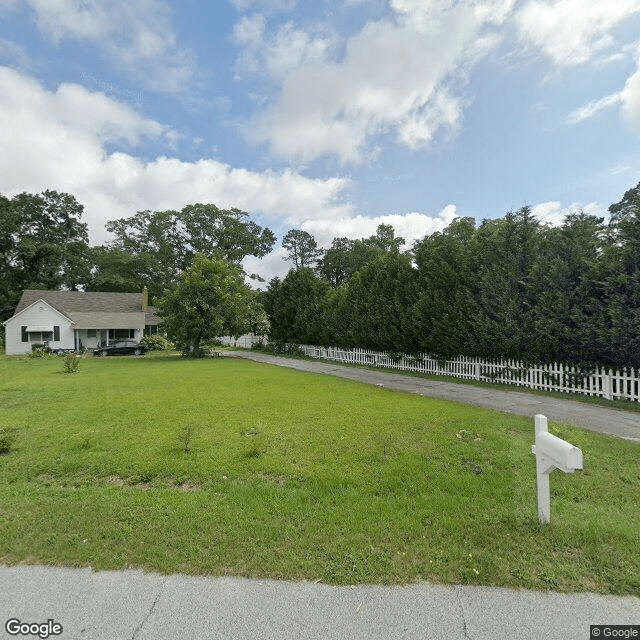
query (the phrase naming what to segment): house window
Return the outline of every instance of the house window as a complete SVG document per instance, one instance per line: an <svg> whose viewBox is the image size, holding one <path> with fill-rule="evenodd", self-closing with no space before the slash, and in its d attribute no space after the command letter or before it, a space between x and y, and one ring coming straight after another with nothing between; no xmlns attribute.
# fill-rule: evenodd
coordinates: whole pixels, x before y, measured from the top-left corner
<svg viewBox="0 0 640 640"><path fill-rule="evenodd" d="M87 332L87 338L95 338L96 336L96 330L94 329L88 329Z"/></svg>
<svg viewBox="0 0 640 640"><path fill-rule="evenodd" d="M39 343L53 340L53 332L29 332L29 341L33 343Z"/></svg>
<svg viewBox="0 0 640 640"><path fill-rule="evenodd" d="M21 341L24 342L29 342L29 337L27 331L27 326L22 326L21 329Z"/></svg>
<svg viewBox="0 0 640 640"><path fill-rule="evenodd" d="M109 340L129 339L134 338L134 334L135 330L133 329L109 329Z"/></svg>
<svg viewBox="0 0 640 640"><path fill-rule="evenodd" d="M58 341L60 341L60 327L58 326L54 326L53 329L53 340L57 342Z"/></svg>

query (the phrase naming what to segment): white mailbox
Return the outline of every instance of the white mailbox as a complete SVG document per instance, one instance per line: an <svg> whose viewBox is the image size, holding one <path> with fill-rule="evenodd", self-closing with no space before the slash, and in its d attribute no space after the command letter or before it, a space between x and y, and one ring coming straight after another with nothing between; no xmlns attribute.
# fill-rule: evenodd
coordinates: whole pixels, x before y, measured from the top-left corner
<svg viewBox="0 0 640 640"><path fill-rule="evenodd" d="M537 481L538 515L539 520L546 523L550 522L550 502L549 473L556 468L568 473L573 473L574 470L583 468L583 458L581 450L573 445L549 433L546 415L537 414L535 418L535 443L532 447L532 452L536 457Z"/></svg>

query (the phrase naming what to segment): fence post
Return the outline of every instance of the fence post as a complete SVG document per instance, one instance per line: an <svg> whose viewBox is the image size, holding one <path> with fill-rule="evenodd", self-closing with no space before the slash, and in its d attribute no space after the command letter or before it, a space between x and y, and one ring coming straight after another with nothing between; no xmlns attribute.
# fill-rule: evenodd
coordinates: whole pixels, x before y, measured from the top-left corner
<svg viewBox="0 0 640 640"><path fill-rule="evenodd" d="M602 373L601 371L603 397L608 400L611 400L611 377L607 368L603 368Z"/></svg>

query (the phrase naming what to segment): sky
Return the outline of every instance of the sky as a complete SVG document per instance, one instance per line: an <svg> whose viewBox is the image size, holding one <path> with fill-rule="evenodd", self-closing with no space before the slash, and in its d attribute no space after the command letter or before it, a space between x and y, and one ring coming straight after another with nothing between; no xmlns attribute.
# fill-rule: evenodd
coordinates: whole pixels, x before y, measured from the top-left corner
<svg viewBox="0 0 640 640"><path fill-rule="evenodd" d="M581 209L600 216L640 179L640 0L210 0L0 0L0 193L9 196L52 189L73 194L84 206L92 245L109 241L104 222L135 215L137 211L179 209L192 202L211 202L222 208L238 207L279 236L275 250L262 260L247 258L244 268L268 279L291 268L279 243L289 228L306 230L326 249L334 237L364 238L374 234L379 224L391 224L408 246L464 215L483 221L529 205L540 221L558 225L568 212Z"/></svg>

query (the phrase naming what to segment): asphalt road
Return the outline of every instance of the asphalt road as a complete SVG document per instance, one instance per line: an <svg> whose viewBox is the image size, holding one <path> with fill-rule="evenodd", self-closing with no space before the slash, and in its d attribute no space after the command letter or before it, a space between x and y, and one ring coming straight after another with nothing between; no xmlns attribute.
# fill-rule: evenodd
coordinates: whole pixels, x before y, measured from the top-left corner
<svg viewBox="0 0 640 640"><path fill-rule="evenodd" d="M138 570L95 572L88 568L80 569L20 565L11 567L0 566L0 638L56 638L84 640L343 640L589 640L591 625L627 625L626 631L601 631L600 637L640 638L640 597L603 596L589 593L568 594L458 585L450 586L422 583L403 586L358 585L335 587L317 583L149 574ZM640 442L640 415L568 400L558 400L525 393L481 388L318 362L273 357L253 352L234 352L230 355L302 370L329 374L403 391L447 399L532 417L543 412L549 419ZM61 624L61 634L48 636L46 628L34 627L32 635L8 633L21 623L48 624L51 630Z"/></svg>
<svg viewBox="0 0 640 640"><path fill-rule="evenodd" d="M325 362L278 357L258 352L240 351L229 351L226 355L248 359L259 362L294 368L298 370L327 374L397 390L499 410L533 418L535 414L543 414L552 422L560 422L602 433L631 440L640 443L640 413L631 412L573 400L558 399L526 392L479 387L374 370L344 366Z"/></svg>
<svg viewBox="0 0 640 640"><path fill-rule="evenodd" d="M589 640L591 624L640 625L640 599L636 597L599 596L587 593L562 594L483 587L419 584L393 587L364 585L336 587L320 584L234 578L208 578L179 575L164 576L136 571L93 572L89 569L17 566L0 568L0 610L3 638L17 638L6 632L6 620L14 619L24 623L46 623L49 619L62 626L62 634L51 638L90 640L410 640Z"/></svg>

